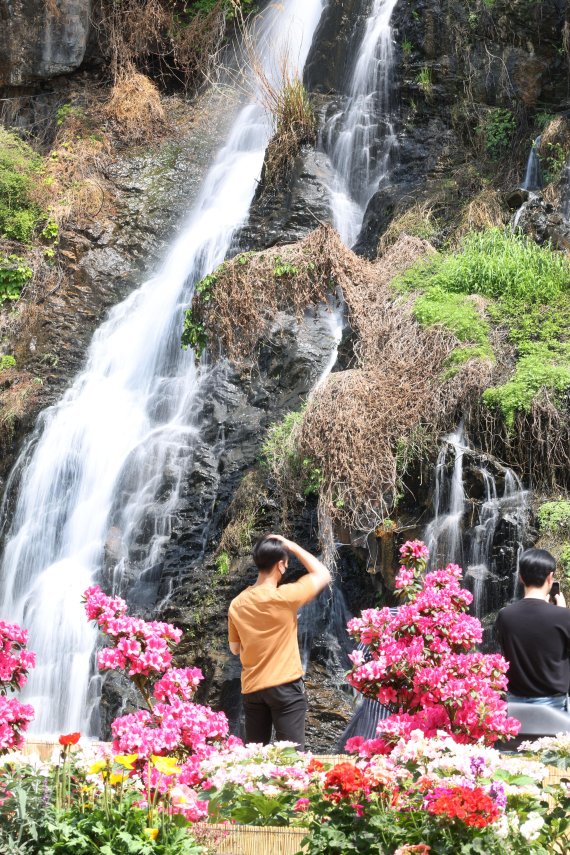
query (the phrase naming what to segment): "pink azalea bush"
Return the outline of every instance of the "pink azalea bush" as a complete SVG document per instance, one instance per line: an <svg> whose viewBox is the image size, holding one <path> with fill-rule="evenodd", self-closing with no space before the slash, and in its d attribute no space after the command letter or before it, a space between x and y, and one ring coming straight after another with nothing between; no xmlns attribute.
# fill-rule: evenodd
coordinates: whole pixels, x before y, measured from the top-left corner
<svg viewBox="0 0 570 855"><path fill-rule="evenodd" d="M368 648L371 657L368 661L360 649L351 654L352 670L348 676L349 683L366 697L375 699L392 708L395 713L379 724L379 739L373 741L373 745L363 746L361 739L350 740L347 747L369 754L386 750L401 738L408 738L416 729L431 737L441 732L450 734L459 743L483 741L487 744L516 735L520 723L507 716L507 706L501 694L507 687L506 673L508 665L502 656L481 654L473 650L483 637L479 620L466 614L473 596L460 585L462 570L454 563L422 577L427 565L428 549L421 541L408 541L400 550L402 565L395 584L407 600L393 616L388 608L367 610L348 623L349 634Z"/></svg>
<svg viewBox="0 0 570 855"><path fill-rule="evenodd" d="M34 717L34 711L32 705L20 703L15 697L7 697L8 692L20 690L26 683L29 670L35 666L35 654L26 649L28 637L27 631L15 624L0 621L0 754L21 746L24 740L24 733Z"/></svg>
<svg viewBox="0 0 570 855"><path fill-rule="evenodd" d="M133 764L131 777L140 776L155 794L169 793L169 810L183 814L188 819L194 821L207 815L207 805L196 798L188 789L201 781L200 762L217 748L232 743L232 738L228 739L228 723L225 714L191 701L203 675L198 668L171 668L173 652L181 637L181 630L169 624L156 621L149 622L128 615L125 600L106 596L96 585L84 593L86 613L110 639L111 644L98 653L98 662L100 670L123 670L138 688L147 707L117 718L112 722L113 750L118 754L131 756ZM161 767L160 758L170 754L177 758L178 765L167 770Z"/></svg>

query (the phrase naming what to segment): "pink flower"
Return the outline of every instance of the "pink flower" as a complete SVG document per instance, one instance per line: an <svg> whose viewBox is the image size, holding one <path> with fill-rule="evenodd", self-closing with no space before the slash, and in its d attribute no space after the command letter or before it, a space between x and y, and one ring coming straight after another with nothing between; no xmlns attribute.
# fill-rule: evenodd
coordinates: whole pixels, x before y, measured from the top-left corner
<svg viewBox="0 0 570 855"><path fill-rule="evenodd" d="M298 799L292 809L297 812L304 812L308 810L310 805L310 799L303 797Z"/></svg>

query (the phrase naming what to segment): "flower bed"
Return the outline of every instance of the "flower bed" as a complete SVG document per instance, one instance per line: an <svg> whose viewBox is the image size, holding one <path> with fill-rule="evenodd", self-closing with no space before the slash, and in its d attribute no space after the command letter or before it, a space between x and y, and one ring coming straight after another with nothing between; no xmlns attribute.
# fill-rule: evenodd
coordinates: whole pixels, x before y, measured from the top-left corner
<svg viewBox="0 0 570 855"><path fill-rule="evenodd" d="M209 853L304 855L407 855L515 855L565 853L570 821L570 734L521 746L519 755L501 755L491 744L517 731L517 721L508 718L501 692L505 685L505 664L501 657L481 655L472 649L480 636L480 624L465 613L471 595L460 587L460 570L453 565L422 577L428 553L422 543L412 542L402 548L403 567L397 583L408 599L395 616L387 610L369 610L349 624L353 635L369 647L370 660L355 652L349 680L367 696L397 705L395 714L380 723L377 739L351 739L352 757L315 758L297 752L291 744L246 746L229 734L226 717L191 701L202 674L195 668L172 668L172 653L181 636L175 626L128 617L124 600L109 598L96 587L86 592L86 611L111 642L98 656L101 669L122 669L138 688L144 708L114 720L112 744L81 743L79 732L62 735L51 758L26 755L16 750L34 710L5 695L22 685L35 658L26 649L25 631L0 622L0 755L0 852L12 855L92 855L205 855Z"/></svg>

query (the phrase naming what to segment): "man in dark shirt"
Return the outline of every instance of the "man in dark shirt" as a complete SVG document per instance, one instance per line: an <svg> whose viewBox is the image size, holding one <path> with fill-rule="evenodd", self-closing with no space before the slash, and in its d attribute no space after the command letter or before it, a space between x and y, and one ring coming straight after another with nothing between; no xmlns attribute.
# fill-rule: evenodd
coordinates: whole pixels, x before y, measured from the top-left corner
<svg viewBox="0 0 570 855"><path fill-rule="evenodd" d="M496 632L503 655L509 663L508 675L509 701L530 703L547 704L562 710L566 709L567 697L570 686L570 614L562 594L555 595L555 605L548 602L556 561L550 553L541 549L528 549L521 556L519 563L519 574L524 587L524 598L503 608L499 613L496 623Z"/></svg>

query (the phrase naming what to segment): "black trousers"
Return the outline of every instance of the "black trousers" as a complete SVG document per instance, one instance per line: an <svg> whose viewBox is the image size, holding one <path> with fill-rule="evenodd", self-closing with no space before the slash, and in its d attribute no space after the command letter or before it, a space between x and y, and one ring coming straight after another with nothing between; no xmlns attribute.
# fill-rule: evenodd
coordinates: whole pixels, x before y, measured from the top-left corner
<svg viewBox="0 0 570 855"><path fill-rule="evenodd" d="M242 695L245 717L246 742L269 744L271 739L272 725L275 729L276 741L288 740L296 743L302 752L305 746L305 719L308 706L303 679L299 679L292 682Z"/></svg>

